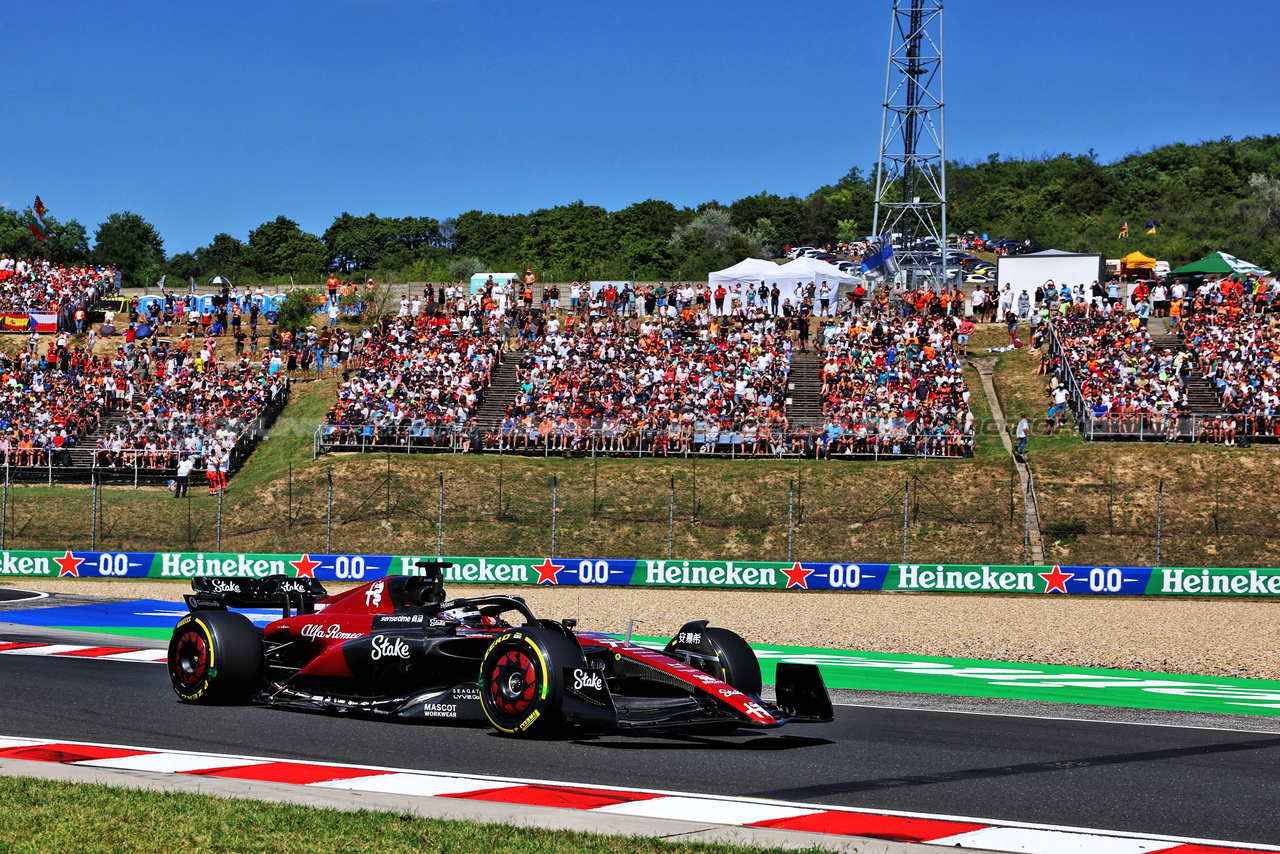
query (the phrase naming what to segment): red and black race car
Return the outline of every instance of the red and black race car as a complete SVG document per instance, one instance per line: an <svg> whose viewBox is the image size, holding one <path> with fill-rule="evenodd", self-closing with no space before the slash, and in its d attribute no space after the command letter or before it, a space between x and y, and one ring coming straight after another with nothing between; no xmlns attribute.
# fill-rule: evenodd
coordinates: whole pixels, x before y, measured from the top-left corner
<svg viewBox="0 0 1280 854"><path fill-rule="evenodd" d="M508 735L548 735L579 726L595 730L686 729L728 731L738 727L772 728L790 722L830 722L832 705L816 665L778 663L775 702L763 700L761 672L753 650L738 634L697 621L687 623L660 651L607 635L574 631L576 621L538 619L519 596L490 596L444 600L442 563L421 563L421 575L387 577L330 597L316 579L273 576L262 579L193 579L194 593L185 596L190 612L177 623L168 650L168 673L179 699L192 703L252 702L266 705L418 718L486 721ZM259 608L270 605L282 607L282 618L260 629L233 608Z"/></svg>

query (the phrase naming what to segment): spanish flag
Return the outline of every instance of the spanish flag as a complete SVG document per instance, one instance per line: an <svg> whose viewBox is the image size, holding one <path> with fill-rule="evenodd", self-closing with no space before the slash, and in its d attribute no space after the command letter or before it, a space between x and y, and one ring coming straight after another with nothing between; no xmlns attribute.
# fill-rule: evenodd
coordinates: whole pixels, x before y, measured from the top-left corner
<svg viewBox="0 0 1280 854"><path fill-rule="evenodd" d="M1156 225L1154 220L1148 221L1146 234L1151 235L1156 233Z"/></svg>
<svg viewBox="0 0 1280 854"><path fill-rule="evenodd" d="M1119 238L1126 238L1128 231L1128 225L1127 221L1121 225L1119 233Z"/></svg>

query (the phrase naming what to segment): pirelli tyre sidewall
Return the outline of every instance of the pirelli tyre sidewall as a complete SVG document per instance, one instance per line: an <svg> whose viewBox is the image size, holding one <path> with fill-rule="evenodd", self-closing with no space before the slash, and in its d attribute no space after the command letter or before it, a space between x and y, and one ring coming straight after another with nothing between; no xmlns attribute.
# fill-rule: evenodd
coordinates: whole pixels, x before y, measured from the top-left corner
<svg viewBox="0 0 1280 854"><path fill-rule="evenodd" d="M569 639L546 628L525 626L502 633L494 640L482 659L479 684L482 707L491 725L505 735L523 737L544 736L561 732L566 726L561 713L564 694L563 668L581 662L581 654Z"/></svg>
<svg viewBox="0 0 1280 854"><path fill-rule="evenodd" d="M260 684L263 672L262 636L246 616L232 612L211 610L193 612L180 620L176 625L168 647L167 668L171 683L180 700L190 703L220 703L245 701Z"/></svg>

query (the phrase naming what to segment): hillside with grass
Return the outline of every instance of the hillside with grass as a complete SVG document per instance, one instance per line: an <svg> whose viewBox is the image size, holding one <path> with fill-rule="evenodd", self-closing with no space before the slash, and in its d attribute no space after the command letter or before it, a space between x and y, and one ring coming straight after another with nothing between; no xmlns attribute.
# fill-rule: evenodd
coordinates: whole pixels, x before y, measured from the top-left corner
<svg viewBox="0 0 1280 854"><path fill-rule="evenodd" d="M996 430L977 370L965 368L978 430L974 459L912 459L895 461L584 458L382 453L312 455L313 435L336 394L336 380L295 384L292 400L265 440L231 481L219 527L218 502L195 483L187 500L174 500L166 489L103 487L95 515L92 490L82 486L10 485L4 512L4 544L7 549L214 550L229 552L307 552L482 555L541 556L553 553L565 557L808 560L895 562L905 559L921 563L1023 563L1026 526L1017 474ZM1156 561L1156 514L1162 515L1161 562L1166 565L1272 566L1280 559L1279 503L1271 486L1280 471L1280 453L1273 445L1250 448L1085 442L1071 429L1032 438L1028 449L1049 562L1148 565ZM1048 402L1035 351L996 353L995 383L1005 413L1043 414ZM990 324L974 334L975 356L1008 340L1002 327Z"/></svg>

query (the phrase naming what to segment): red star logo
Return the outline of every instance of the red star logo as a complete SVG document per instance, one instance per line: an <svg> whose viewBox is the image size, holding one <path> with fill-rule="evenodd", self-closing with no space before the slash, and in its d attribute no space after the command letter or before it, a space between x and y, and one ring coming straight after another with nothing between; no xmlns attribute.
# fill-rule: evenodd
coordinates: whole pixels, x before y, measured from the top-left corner
<svg viewBox="0 0 1280 854"><path fill-rule="evenodd" d="M537 584L541 584L548 581L553 584L558 584L557 572L565 568L561 565L553 565L548 557L542 565L533 567L539 574Z"/></svg>
<svg viewBox="0 0 1280 854"><path fill-rule="evenodd" d="M299 560L289 562L294 566L297 571L296 577L301 578L306 577L315 578L314 569L319 566L321 562L310 559L309 554L303 554Z"/></svg>
<svg viewBox="0 0 1280 854"><path fill-rule="evenodd" d="M75 577L79 577L78 567L86 559L77 558L73 556L72 552L68 550L63 558L55 558L54 560L60 567L59 577L70 576Z"/></svg>
<svg viewBox="0 0 1280 854"><path fill-rule="evenodd" d="M1053 592L1056 590L1065 594L1068 593L1065 585L1067 581L1074 577L1074 573L1067 573L1062 571L1059 566L1053 566L1051 573L1039 573L1038 575L1047 582L1046 593Z"/></svg>
<svg viewBox="0 0 1280 854"><path fill-rule="evenodd" d="M792 568L782 570L783 574L787 576L788 580L786 588L797 587L808 590L806 578L814 572L814 570L803 569L800 562L795 562Z"/></svg>

